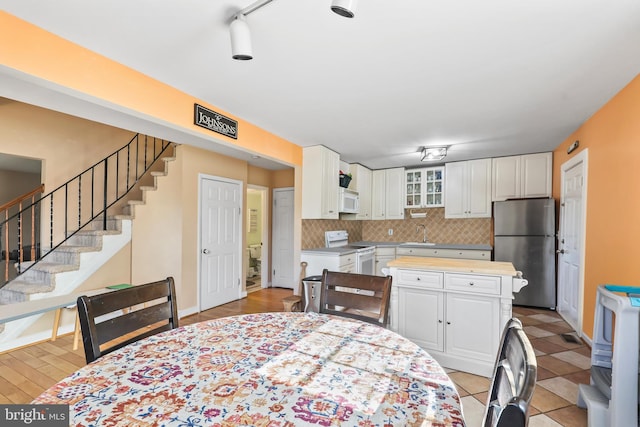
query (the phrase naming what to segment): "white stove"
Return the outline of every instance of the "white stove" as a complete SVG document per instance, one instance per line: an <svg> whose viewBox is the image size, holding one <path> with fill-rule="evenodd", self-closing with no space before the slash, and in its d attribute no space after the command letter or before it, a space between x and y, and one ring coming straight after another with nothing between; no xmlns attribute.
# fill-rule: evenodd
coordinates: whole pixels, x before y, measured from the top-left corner
<svg viewBox="0 0 640 427"><path fill-rule="evenodd" d="M348 232L345 230L337 230L333 231L325 231L325 246L328 248L351 248L355 250L356 254L356 272L360 274L375 275L375 246L364 246L350 245L348 242Z"/></svg>

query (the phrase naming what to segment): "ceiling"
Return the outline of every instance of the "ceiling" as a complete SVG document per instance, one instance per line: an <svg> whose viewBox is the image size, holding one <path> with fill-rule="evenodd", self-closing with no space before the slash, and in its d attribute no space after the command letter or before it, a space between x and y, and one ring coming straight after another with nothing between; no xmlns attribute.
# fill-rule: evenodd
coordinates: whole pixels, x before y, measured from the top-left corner
<svg viewBox="0 0 640 427"><path fill-rule="evenodd" d="M27 173L40 174L41 170L41 160L33 159L5 154L0 153L0 170L9 171L25 172Z"/></svg>
<svg viewBox="0 0 640 427"><path fill-rule="evenodd" d="M228 24L233 14L252 4L253 0L136 0L113 0L98 2L82 0L0 0L1 9L165 83L301 146L322 144L340 153L342 161L358 162L372 169L420 165L419 147L449 145L446 161L451 161L552 150L640 72L640 0L540 0L536 1L478 0L360 0L353 19L342 18L329 10L331 0L275 0L246 17L252 34L254 60L237 62L231 58Z"/></svg>

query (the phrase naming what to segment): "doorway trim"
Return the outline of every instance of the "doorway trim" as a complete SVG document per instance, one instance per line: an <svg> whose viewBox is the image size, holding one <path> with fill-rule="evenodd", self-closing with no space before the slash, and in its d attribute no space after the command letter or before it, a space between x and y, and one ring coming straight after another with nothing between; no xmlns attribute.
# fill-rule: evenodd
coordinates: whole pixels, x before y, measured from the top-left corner
<svg viewBox="0 0 640 427"><path fill-rule="evenodd" d="M282 258L279 254L276 261L277 248L272 248L273 258L270 272L273 274L274 270L282 270L292 275L287 277L291 285L283 285L280 281L280 274L274 274L271 279L271 285L281 287L292 289L296 290L295 281L296 276L295 272L300 270L295 268L297 264L295 261L296 257L295 247L296 243L294 222L295 223L295 200L296 193L294 187L284 187L280 188L274 188L272 192L273 196L272 203L273 216L274 220L272 224L272 237L276 236L276 232L282 231L276 228L281 224L280 217L276 215L276 196L279 194L291 194L292 209L291 216L293 223L290 224L291 240L291 253L288 259L291 263L290 267L281 265ZM271 247L276 246L275 237ZM277 281L274 277L278 277ZM299 254L297 258L299 261Z"/></svg>
<svg viewBox="0 0 640 427"><path fill-rule="evenodd" d="M198 173L198 186L197 231L197 246L196 250L197 268L197 292L196 299L198 312L202 312L202 299L201 295L202 289L202 269L201 265L202 237L202 192L203 182L206 180L220 181L238 185L241 193L246 193L245 185L244 181L202 173ZM243 280L242 276L243 272L242 268L243 252L243 246L245 229L241 226L239 230L237 253L238 260L240 265L238 289L238 300L242 298L243 288L241 281ZM241 214L244 208L244 197L240 197L239 201L240 207ZM240 218L241 224L246 223Z"/></svg>
<svg viewBox="0 0 640 427"><path fill-rule="evenodd" d="M247 184L247 190L250 189L260 191L261 195L262 225L262 237L261 235L262 244L261 255L262 257L260 273L261 279L261 288L266 288L270 287L270 278L269 274L270 244L270 201L269 188L259 185Z"/></svg>
<svg viewBox="0 0 640 427"><path fill-rule="evenodd" d="M578 312L576 330L577 334L583 338L587 338L582 330L583 326L584 296L584 285L586 250L587 206L588 182L588 148L586 148L562 164L561 167L560 210L562 210L562 204L565 198L565 174L579 163L583 162L583 168L582 205L582 220L581 235L580 262L579 279L577 301Z"/></svg>

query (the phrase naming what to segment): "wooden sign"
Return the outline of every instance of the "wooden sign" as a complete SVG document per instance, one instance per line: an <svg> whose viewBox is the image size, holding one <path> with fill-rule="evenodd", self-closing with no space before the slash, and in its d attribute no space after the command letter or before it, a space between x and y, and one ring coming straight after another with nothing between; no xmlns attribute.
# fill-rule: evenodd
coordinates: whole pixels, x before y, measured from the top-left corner
<svg viewBox="0 0 640 427"><path fill-rule="evenodd" d="M237 140L238 130L238 125L236 121L214 111L208 109L198 104L194 104L195 108L194 117L194 124Z"/></svg>

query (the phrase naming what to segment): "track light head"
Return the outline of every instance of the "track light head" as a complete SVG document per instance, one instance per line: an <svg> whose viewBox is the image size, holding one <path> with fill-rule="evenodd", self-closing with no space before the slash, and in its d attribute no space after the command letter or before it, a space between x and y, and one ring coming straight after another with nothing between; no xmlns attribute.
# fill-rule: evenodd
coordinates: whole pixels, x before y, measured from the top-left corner
<svg viewBox="0 0 640 427"><path fill-rule="evenodd" d="M357 0L332 0L331 10L337 14L349 18L353 18L355 15L354 11L357 4Z"/></svg>
<svg viewBox="0 0 640 427"><path fill-rule="evenodd" d="M253 59L251 39L250 30L244 15L240 14L235 17L235 18L230 25L230 33L232 53L232 58L238 60L249 60Z"/></svg>

